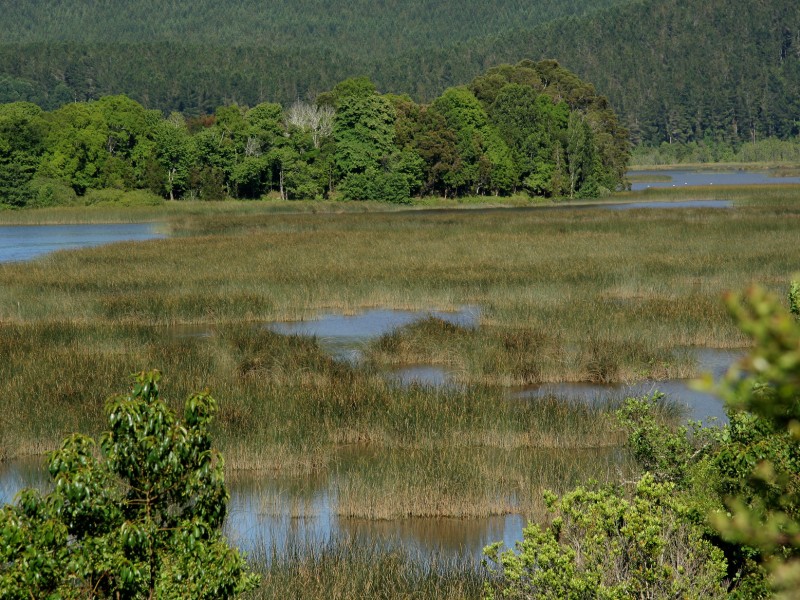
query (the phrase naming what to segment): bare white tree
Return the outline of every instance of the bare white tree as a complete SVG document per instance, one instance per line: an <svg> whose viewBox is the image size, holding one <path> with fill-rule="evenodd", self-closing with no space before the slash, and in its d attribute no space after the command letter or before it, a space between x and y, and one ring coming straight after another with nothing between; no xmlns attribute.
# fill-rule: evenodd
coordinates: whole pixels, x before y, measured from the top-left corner
<svg viewBox="0 0 800 600"><path fill-rule="evenodd" d="M285 119L287 125L296 127L311 134L313 143L315 148L319 148L321 141L332 134L333 128L333 120L335 113L334 109L329 106L318 106L314 104L309 104L298 100L287 110Z"/></svg>
<svg viewBox="0 0 800 600"><path fill-rule="evenodd" d="M261 156L261 142L257 138L250 136L247 140L245 148L245 156L252 156L256 157Z"/></svg>

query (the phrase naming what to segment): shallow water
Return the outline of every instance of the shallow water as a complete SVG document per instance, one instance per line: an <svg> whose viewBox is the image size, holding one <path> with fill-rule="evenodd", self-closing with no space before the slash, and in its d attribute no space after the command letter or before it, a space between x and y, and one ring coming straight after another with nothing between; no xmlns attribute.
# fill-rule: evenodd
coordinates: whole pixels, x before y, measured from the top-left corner
<svg viewBox="0 0 800 600"><path fill-rule="evenodd" d="M800 184L800 177L774 177L769 170L734 170L728 171L696 170L640 170L628 172L628 175L640 177L642 176L671 177L670 181L641 182L641 181L632 182L632 190L637 191L652 188L664 188L698 186L784 184Z"/></svg>
<svg viewBox="0 0 800 600"><path fill-rule="evenodd" d="M279 555L289 549L317 549L332 541L352 539L370 546L377 544L387 548L400 546L426 559L471 557L477 566L485 545L501 540L509 548L521 539L526 520L521 514L466 519L450 518L411 518L383 520L338 517L336 507L340 474L334 470L328 474L305 478L279 477L256 473L230 473L226 476L230 497L224 532L233 545L247 552L270 555L273 547ZM20 489L31 486L46 492L51 488L43 456L0 463L0 504L12 502ZM588 461L602 471L620 463L621 455L617 449L575 450L578 461ZM535 468L538 460L552 460L552 451L530 451L525 455L531 461L530 468ZM555 467L556 477L567 479L571 473L558 474L572 464L562 453ZM542 481L548 487L558 486L558 481ZM379 458L371 467L380 470L382 464Z"/></svg>
<svg viewBox="0 0 800 600"><path fill-rule="evenodd" d="M639 209L674 209L697 208L733 208L733 202L726 200L691 200L687 201L661 202L638 202L623 204L613 204L605 205L604 208L621 211Z"/></svg>
<svg viewBox="0 0 800 600"><path fill-rule="evenodd" d="M354 315L324 314L307 321L273 323L267 326L273 331L287 335L313 336L317 338L321 347L331 353L335 358L355 363L362 359L364 349L369 342L395 330L429 317L434 317L462 327L476 327L479 321L481 311L476 307L467 306L455 311L373 309Z"/></svg>
<svg viewBox="0 0 800 600"><path fill-rule="evenodd" d="M708 425L727 422L727 417L722 400L714 394L691 389L691 380L667 380L665 381L647 381L629 385L623 384L562 383L538 385L516 390L512 393L512 397L534 399L547 396L554 396L566 399L593 402L602 402L610 400L621 400L627 397L651 394L656 391L664 393L668 398L687 408L687 418ZM693 349L700 373L710 372L717 382L735 361L744 356L744 350L703 349Z"/></svg>
<svg viewBox="0 0 800 600"><path fill-rule="evenodd" d="M0 226L0 262L26 261L54 251L98 246L121 241L142 241L166 237L158 232L156 224L144 223L136 224L105 224Z"/></svg>
<svg viewBox="0 0 800 600"><path fill-rule="evenodd" d="M333 540L351 539L370 545L377 543L386 547L399 546L423 556L443 555L452 558L463 556L479 559L485 546L493 542L502 541L511 548L521 538L525 520L520 514L470 519L442 518L413 518L380 520L340 517L336 514L335 482L327 481L299 490L276 479L267 478L246 483L234 478L229 485L231 497L225 531L232 544L247 552L275 548L280 552L287 547L316 549Z"/></svg>

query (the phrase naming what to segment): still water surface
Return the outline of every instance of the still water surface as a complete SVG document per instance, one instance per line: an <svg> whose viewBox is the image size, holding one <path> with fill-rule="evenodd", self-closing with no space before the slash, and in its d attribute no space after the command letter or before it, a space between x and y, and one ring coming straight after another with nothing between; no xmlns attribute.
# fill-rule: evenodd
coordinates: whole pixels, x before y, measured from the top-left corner
<svg viewBox="0 0 800 600"><path fill-rule="evenodd" d="M375 309L352 315L330 314L323 314L306 321L286 322L279 322L268 325L271 330L286 335L298 335L316 337L321 347L332 354L336 359L356 363L362 359L364 349L369 342L402 327L412 324L428 317L434 317L461 327L474 327L478 325L481 310L473 306L465 306L456 311Z"/></svg>
<svg viewBox="0 0 800 600"><path fill-rule="evenodd" d="M598 402L648 394L658 391L663 393L671 400L686 408L688 420L702 421L705 425L722 424L728 421L722 400L713 393L692 389L692 380L673 380L640 382L633 384L612 384L572 383L546 384L517 389L511 396L518 398L534 399L549 396L554 396L570 400L577 400L589 402ZM710 373L717 382L736 361L744 356L745 350L710 349L701 348L692 350L700 373Z"/></svg>
<svg viewBox="0 0 800 600"><path fill-rule="evenodd" d="M98 246L121 241L142 241L166 237L157 231L157 225L149 223L138 223L134 224L101 224L0 226L0 262L25 261L59 250L63 250Z"/></svg>
<svg viewBox="0 0 800 600"><path fill-rule="evenodd" d="M469 557L477 564L486 545L501 540L509 548L520 540L526 520L520 513L480 518L415 518L372 520L340 516L337 509L338 489L348 475L346 458L333 472L313 477L284 477L253 473L228 473L226 477L230 498L224 531L231 543L246 552L270 555L273 548L280 555L290 550L318 549L330 542L352 540L371 546L375 544L386 548L401 547L425 559ZM13 502L16 495L23 487L33 487L45 492L52 488L43 457L17 459L0 465L0 504ZM618 448L592 450L575 450L579 462L591 464L600 471L614 468L624 460ZM563 471L563 478L569 479L568 467L575 464L575 457L553 456L553 450L527 452L533 469L538 462L556 461L556 471ZM547 488L558 489L559 481L542 481ZM379 459L372 467L380 469Z"/></svg>
<svg viewBox="0 0 800 600"><path fill-rule="evenodd" d="M655 181L651 182L641 181L632 182L632 190L637 191L652 188L664 188L698 186L758 185L771 184L800 184L800 177L774 177L769 170L755 170L751 171L743 170L720 171L686 170L638 170L628 172L629 176L645 177L650 176L657 178L671 177L669 181Z"/></svg>

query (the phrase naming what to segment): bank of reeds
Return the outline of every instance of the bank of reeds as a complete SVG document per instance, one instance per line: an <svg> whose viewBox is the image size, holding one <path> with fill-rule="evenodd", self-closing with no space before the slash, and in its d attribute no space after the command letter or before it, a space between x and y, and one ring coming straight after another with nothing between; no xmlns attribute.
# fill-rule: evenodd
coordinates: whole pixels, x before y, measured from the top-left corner
<svg viewBox="0 0 800 600"><path fill-rule="evenodd" d="M629 339L611 332L586 336L583 344L568 343L563 334L547 327L547 314L522 325L486 324L479 328L461 327L435 317L431 317L386 334L370 346L366 356L376 368L385 368L393 365L424 364L446 365L454 370L463 384L528 385L549 382L579 381L601 383L647 379L656 380L687 378L696 374L695 364L689 353L661 345L659 340L633 332Z"/></svg>
<svg viewBox="0 0 800 600"><path fill-rule="evenodd" d="M443 600L462 600L481 597L483 586L483 575L470 559L431 560L406 550L388 548L376 542L367 544L349 541L332 541L320 548L295 547L280 553L266 547L248 558L253 570L261 575L261 586L246 597L256 600L284 600L288 598L322 598L337 600L437 598Z"/></svg>
<svg viewBox="0 0 800 600"><path fill-rule="evenodd" d="M548 401L510 402L501 388L441 389L396 386L379 372L335 361L310 338L280 335L260 326L218 326L205 338L158 326L40 322L23 324L7 323L0 326L0 396L5 400L0 422L1 445L7 455L24 455L54 448L72 430L95 433L105 427L104 401L112 392L123 393L128 386L130 370L159 367L164 373L164 392L177 409L190 392L207 387L221 402L216 435L230 467L305 472L326 469L330 448L350 444L372 444L379 447L426 448L442 446L515 447L589 447L614 445L620 441L610 408Z"/></svg>
<svg viewBox="0 0 800 600"><path fill-rule="evenodd" d="M0 456L11 457L50 450L72 431L96 433L105 426L103 406L109 393L127 391L130 371L159 367L164 373L164 393L178 408L188 393L207 387L221 403L215 436L231 470L260 470L295 474L336 473L345 513L376 517L404 514L469 514L503 512L515 492L517 506L539 497L542 478L523 471L527 459L515 453L543 447L574 455L580 448L617 447L623 442L607 406L594 407L551 400L511 401L500 384L590 380L600 382L687 376L694 366L677 350L693 346L734 347L743 343L720 303L722 292L757 282L781 292L799 263L800 192L786 185L753 189L658 190L616 196L614 202L640 199L730 198L737 209L640 210L615 212L592 208L409 211L360 214L264 214L256 204L236 210L191 205L170 218L177 237L52 254L25 264L0 264ZM368 350L368 362L360 367L336 362L312 339L277 335L262 326L272 320L309 318L323 311L355 312L366 307L452 309L465 305L480 306L481 319L476 329L462 329L431 319L383 337ZM381 368L408 361L453 365L469 386L437 389L393 384L382 377ZM365 468L343 471L336 451L347 444L418 456L417 464L389 463L381 473ZM500 482L487 474L486 448L506 455L495 467L511 476ZM381 504L376 496L397 486L407 491ZM598 461L598 468L613 475L613 468ZM473 509L458 500L466 492Z"/></svg>

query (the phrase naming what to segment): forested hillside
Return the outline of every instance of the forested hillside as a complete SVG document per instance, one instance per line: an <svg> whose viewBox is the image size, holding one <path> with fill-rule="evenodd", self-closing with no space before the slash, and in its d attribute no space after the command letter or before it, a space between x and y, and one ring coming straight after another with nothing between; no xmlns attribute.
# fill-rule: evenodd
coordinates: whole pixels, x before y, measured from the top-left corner
<svg viewBox="0 0 800 600"><path fill-rule="evenodd" d="M709 137L728 140L797 135L800 122L800 2L793 0L650 0L596 14L587 19L569 19L534 31L505 36L487 44L483 53L495 52L502 56L553 56L582 77L589 78L623 116L636 141L682 141Z"/></svg>
<svg viewBox="0 0 800 600"><path fill-rule="evenodd" d="M457 3L428 0L375 1L308 0L286 3L251 0L176 0L166 3L154 0L63 2L56 0L25 0L4 6L0 35L0 102L26 100L51 109L68 102L124 92L152 108L208 114L221 104L237 103L252 105L264 101L290 102L298 98L309 99L349 76L370 75L384 91L410 92L418 99L430 100L451 85L465 83L484 69L456 67L465 76L455 79L439 70L446 65L430 63L426 57L443 48L502 33L516 27L533 27L562 16L580 14L628 0L467 0ZM424 78L425 85L411 85Z"/></svg>
<svg viewBox="0 0 800 600"><path fill-rule="evenodd" d="M311 47L344 47L349 54L358 56L383 55L422 46L436 46L502 32L514 27L532 27L560 17L582 14L626 0L509 0L444 2L440 0L299 0L288 2L253 0L85 0L78 3L60 0L21 0L4 7L0 43L70 42L97 43L186 42L211 46L257 46L301 50Z"/></svg>
<svg viewBox="0 0 800 600"><path fill-rule="evenodd" d="M446 3L432 0L340 3L334 0L305 0L266 6L253 0L221 2L174 0L166 4L148 0L117 2L94 0L77 5L56 0L27 1L6 6L0 31L0 101L30 100L46 108L115 93L126 93L150 108L194 114L211 113L219 105L234 103L250 105L269 100L287 105L297 98L310 99L349 76L367 75L385 92L408 93L417 101L429 101L451 86L465 83L494 64L552 57L595 85L622 117L636 142L654 143L711 138L735 143L770 135L785 137L797 134L800 109L800 3L792 0L595 0L589 2L545 0Z"/></svg>

